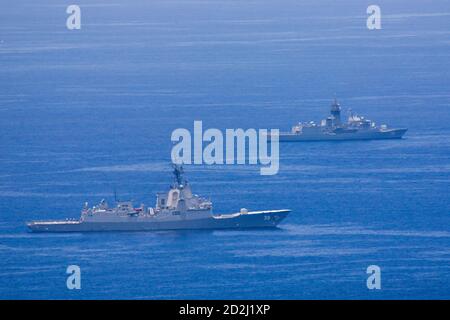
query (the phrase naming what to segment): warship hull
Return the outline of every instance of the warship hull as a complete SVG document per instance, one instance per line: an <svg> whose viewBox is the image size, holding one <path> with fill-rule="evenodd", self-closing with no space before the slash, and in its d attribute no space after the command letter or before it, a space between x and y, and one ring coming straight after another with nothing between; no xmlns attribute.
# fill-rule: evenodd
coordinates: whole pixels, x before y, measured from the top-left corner
<svg viewBox="0 0 450 320"><path fill-rule="evenodd" d="M269 211L250 212L243 214L239 213L223 215L210 215L212 216L196 219L183 219L168 221L158 221L157 217L151 218L138 218L128 217L122 220L96 222L79 220L75 221L38 221L27 223L28 228L32 232L92 232L115 231L148 231L171 230L221 229L233 229L262 228L275 227L289 214L290 210L271 210Z"/></svg>
<svg viewBox="0 0 450 320"><path fill-rule="evenodd" d="M286 142L321 141L337 141L360 140L371 140L394 139L401 139L405 133L406 133L407 129L390 129L392 130L380 131L369 131L363 132L363 131L343 133L323 133L319 134L285 133L281 132L278 136L280 142Z"/></svg>

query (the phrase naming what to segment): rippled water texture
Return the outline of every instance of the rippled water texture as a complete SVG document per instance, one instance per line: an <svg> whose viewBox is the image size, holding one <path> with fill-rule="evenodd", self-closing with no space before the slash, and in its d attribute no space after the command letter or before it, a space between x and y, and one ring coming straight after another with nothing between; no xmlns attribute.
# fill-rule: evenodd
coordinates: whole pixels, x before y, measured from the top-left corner
<svg viewBox="0 0 450 320"><path fill-rule="evenodd" d="M450 63L450 7L447 1L377 1L382 10L382 30L370 31L366 28L366 5L358 1L275 1L271 4L255 1L76 1L82 8L82 30L69 31L65 28L66 2L45 0L39 4L34 1L16 1L0 12L0 277L0 298L151 298L266 298L303 299L450 298L450 231L449 227L450 129ZM28 234L23 222L34 219L77 218L84 202L96 203L104 197L111 202L115 188L120 198L154 204L156 191L166 191L170 183L170 133L177 128L192 128L194 120L202 120L204 128L280 128L287 131L296 121L319 120L325 116L335 93L344 107L382 124L410 128L404 140L392 141L301 143L281 144L280 174L273 176L259 176L259 166L186 166L186 172L195 192L212 198L215 212L233 212L241 208L258 209L292 208L292 214L275 230L158 232L152 233ZM74 264L82 267L82 290L66 289L66 266ZM366 289L366 268L371 264L381 266L382 290Z"/></svg>

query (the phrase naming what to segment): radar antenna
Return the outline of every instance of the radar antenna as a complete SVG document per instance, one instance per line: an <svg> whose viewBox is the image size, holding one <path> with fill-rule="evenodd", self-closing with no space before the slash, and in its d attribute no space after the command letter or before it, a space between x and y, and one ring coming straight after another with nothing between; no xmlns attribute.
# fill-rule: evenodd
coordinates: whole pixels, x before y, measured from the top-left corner
<svg viewBox="0 0 450 320"><path fill-rule="evenodd" d="M338 102L336 97L334 97L334 100L331 106L333 108L331 109L336 111L339 110L340 112L340 104Z"/></svg>
<svg viewBox="0 0 450 320"><path fill-rule="evenodd" d="M173 164L172 163L173 170L174 168L173 173L175 177L175 180L178 185L182 185L183 183L183 178L182 176L184 173L183 167L181 165Z"/></svg>
<svg viewBox="0 0 450 320"><path fill-rule="evenodd" d="M341 124L341 119L340 115L341 109L340 105L338 102L336 97L335 96L333 103L332 103L330 112L333 117L334 117L333 124L336 126L340 126Z"/></svg>

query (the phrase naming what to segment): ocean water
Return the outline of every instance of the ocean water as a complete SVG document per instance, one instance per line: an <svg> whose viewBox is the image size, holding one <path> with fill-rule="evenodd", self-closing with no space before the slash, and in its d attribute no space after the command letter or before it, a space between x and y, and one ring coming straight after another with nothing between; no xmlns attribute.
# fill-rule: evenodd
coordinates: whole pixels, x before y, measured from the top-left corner
<svg viewBox="0 0 450 320"><path fill-rule="evenodd" d="M382 30L369 31L366 27L368 1L126 1L76 1L82 11L82 30L66 30L66 7L74 1L18 1L0 10L0 299L49 299L412 299L450 299L450 6L448 1L378 1L382 15ZM216 212L233 212L243 207L254 209L292 208L292 213L278 228L271 230L64 234L30 234L25 227L25 220L77 218L84 202L95 203L104 198L112 202L115 188L120 198L153 204L156 192L167 190L172 180L170 169L171 132L178 127L192 129L194 120L202 120L205 128L279 128L287 131L294 122L323 119L335 94L343 106L378 122L410 129L403 140L389 141L294 143L280 145L280 172L274 176L260 176L258 166L186 166L185 171L196 193L211 197ZM75 264L81 266L81 290L66 289L66 267ZM370 264L381 267L382 290L368 290L366 269Z"/></svg>

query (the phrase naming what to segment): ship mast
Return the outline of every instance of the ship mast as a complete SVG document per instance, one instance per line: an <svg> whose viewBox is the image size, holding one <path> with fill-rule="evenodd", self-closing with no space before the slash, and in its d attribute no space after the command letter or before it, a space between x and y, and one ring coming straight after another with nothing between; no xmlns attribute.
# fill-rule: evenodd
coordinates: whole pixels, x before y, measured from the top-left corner
<svg viewBox="0 0 450 320"><path fill-rule="evenodd" d="M338 99L334 98L334 101L331 106L331 110L330 112L331 114L334 118L334 124L335 126L339 126L341 123L341 119L340 115L341 109L340 105L337 100Z"/></svg>
<svg viewBox="0 0 450 320"><path fill-rule="evenodd" d="M182 176L184 172L183 169L182 165L172 164L173 170L174 168L173 173L175 177L175 181L177 186L178 186L182 185L184 181Z"/></svg>

